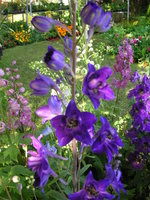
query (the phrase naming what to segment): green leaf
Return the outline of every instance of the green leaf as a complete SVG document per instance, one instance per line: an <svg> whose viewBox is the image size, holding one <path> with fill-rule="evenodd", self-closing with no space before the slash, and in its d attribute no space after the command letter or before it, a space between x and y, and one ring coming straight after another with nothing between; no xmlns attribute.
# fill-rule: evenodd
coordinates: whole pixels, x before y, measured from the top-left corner
<svg viewBox="0 0 150 200"><path fill-rule="evenodd" d="M67 196L66 198L62 195L63 194L54 190L50 190L50 191L46 193L46 197L47 196L50 198L48 199L55 200L53 199L58 200L58 199L61 200L67 200Z"/></svg>
<svg viewBox="0 0 150 200"><path fill-rule="evenodd" d="M15 165L17 166L12 167L9 174L10 176L15 175L19 175L17 176L21 175L25 176L29 176L33 173L25 167L20 165Z"/></svg>
<svg viewBox="0 0 150 200"><path fill-rule="evenodd" d="M15 145L13 145L9 146L3 153L4 157L4 159L9 158L11 162L12 161L17 161L17 157L20 151L19 150Z"/></svg>
<svg viewBox="0 0 150 200"><path fill-rule="evenodd" d="M90 167L93 165L89 164L87 165L86 165L81 169L80 170L77 175L78 176L82 176L80 175L84 174L84 172L86 172L89 168Z"/></svg>

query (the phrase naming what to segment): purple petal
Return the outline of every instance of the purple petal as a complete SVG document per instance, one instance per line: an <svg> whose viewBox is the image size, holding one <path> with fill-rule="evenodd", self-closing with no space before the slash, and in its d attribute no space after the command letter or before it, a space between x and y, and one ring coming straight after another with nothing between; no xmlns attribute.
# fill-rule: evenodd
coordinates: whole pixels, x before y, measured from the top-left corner
<svg viewBox="0 0 150 200"><path fill-rule="evenodd" d="M36 16L32 18L31 22L34 27L41 32L47 32L51 29L54 24L54 20L50 18L43 16Z"/></svg>

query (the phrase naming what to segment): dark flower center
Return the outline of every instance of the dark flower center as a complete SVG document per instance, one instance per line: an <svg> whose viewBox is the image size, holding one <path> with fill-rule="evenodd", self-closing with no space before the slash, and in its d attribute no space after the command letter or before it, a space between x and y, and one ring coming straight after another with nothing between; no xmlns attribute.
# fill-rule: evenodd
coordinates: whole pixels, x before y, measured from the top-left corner
<svg viewBox="0 0 150 200"><path fill-rule="evenodd" d="M148 142L144 142L143 146L144 150L148 150Z"/></svg>
<svg viewBox="0 0 150 200"><path fill-rule="evenodd" d="M50 61L52 56L54 52L53 48L52 50L51 48L47 53L45 58L45 62L49 62Z"/></svg>
<svg viewBox="0 0 150 200"><path fill-rule="evenodd" d="M107 138L111 140L113 139L112 135L110 134L112 133L108 133Z"/></svg>
<svg viewBox="0 0 150 200"><path fill-rule="evenodd" d="M89 195L96 197L100 194L99 193L96 189L93 184L89 184L91 185L87 185L85 188Z"/></svg>
<svg viewBox="0 0 150 200"><path fill-rule="evenodd" d="M77 119L69 118L68 117L66 127L69 128L73 128L77 127L79 123Z"/></svg>

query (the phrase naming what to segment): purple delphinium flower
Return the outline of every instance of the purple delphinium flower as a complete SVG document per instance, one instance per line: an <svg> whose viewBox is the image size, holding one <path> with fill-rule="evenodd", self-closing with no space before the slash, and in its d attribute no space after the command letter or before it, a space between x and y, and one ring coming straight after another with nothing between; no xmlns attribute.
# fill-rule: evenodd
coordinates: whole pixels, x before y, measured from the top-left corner
<svg viewBox="0 0 150 200"><path fill-rule="evenodd" d="M59 115L55 117L52 119L51 120L52 127L56 129L56 137L58 138L58 142L60 146L64 146L67 144L74 138L79 141L81 142L89 145L91 142L91 137L89 132L97 120L94 114L93 114L89 112L80 112L76 106L75 101L73 100L71 100L66 109L66 111L65 115Z"/></svg>
<svg viewBox="0 0 150 200"><path fill-rule="evenodd" d="M0 121L0 133L1 133L5 131L5 129L6 126L4 122Z"/></svg>
<svg viewBox="0 0 150 200"><path fill-rule="evenodd" d="M100 7L95 3L91 1L89 1L82 10L80 14L81 17L83 22L85 23L83 24L87 24L91 27L90 28L96 27L98 28L100 32L105 32L111 28L111 23L110 25L111 17L111 13L109 12L104 12L102 8Z"/></svg>
<svg viewBox="0 0 150 200"><path fill-rule="evenodd" d="M144 152L142 153L146 154L150 153L150 137L148 136L143 136L142 138L138 140L136 146L137 146L137 150L140 152Z"/></svg>
<svg viewBox="0 0 150 200"><path fill-rule="evenodd" d="M83 189L73 194L69 194L69 200L99 200L103 200L105 199L110 200L115 198L115 196L111 194L109 194L106 190L109 185L110 185L110 181L109 179L99 180L101 181L96 181L93 176L91 170L88 175L84 184Z"/></svg>
<svg viewBox="0 0 150 200"><path fill-rule="evenodd" d="M136 71L131 75L130 80L132 83L133 83L140 79L140 75L139 75L138 71Z"/></svg>
<svg viewBox="0 0 150 200"><path fill-rule="evenodd" d="M113 169L111 165L110 164L106 164L105 166L107 174L106 173L106 178L107 178L112 181L111 182L110 184L114 190L115 191L117 192L118 196L118 200L120 200L120 188L123 192L127 193L123 186L123 183L122 185L120 178L121 180L121 171L118 169Z"/></svg>
<svg viewBox="0 0 150 200"><path fill-rule="evenodd" d="M143 152L141 152L135 151L134 153L130 153L128 157L128 160L131 164L134 169L137 169L142 170L145 164L145 161L146 157L145 157Z"/></svg>
<svg viewBox="0 0 150 200"><path fill-rule="evenodd" d="M66 29L67 29L67 30L71 35L71 32L69 28L60 22L51 18L49 18L45 16L36 16L32 18L31 22L34 27L39 31L44 33L49 31L54 25L62 27Z"/></svg>
<svg viewBox="0 0 150 200"><path fill-rule="evenodd" d="M41 96L43 96L49 93L50 89L52 88L56 90L60 90L59 89L54 81L50 78L44 75L41 75L38 70L38 74L36 78L36 79L30 82L30 87L33 91L32 95Z"/></svg>
<svg viewBox="0 0 150 200"><path fill-rule="evenodd" d="M92 152L95 153L106 153L108 160L109 164L111 162L114 153L117 154L119 153L118 149L119 145L121 147L123 146L123 142L122 141L118 135L116 129L111 127L108 121L105 117L100 117L100 118L102 125L102 126L99 131L98 131L96 136L91 147L92 147Z"/></svg>
<svg viewBox="0 0 150 200"><path fill-rule="evenodd" d="M39 31L45 33L43 32L48 32L52 27L54 24L54 20L50 18L43 16L36 16L32 18L31 22L34 27Z"/></svg>
<svg viewBox="0 0 150 200"><path fill-rule="evenodd" d="M45 54L44 61L46 63L47 67L55 71L61 70L65 65L65 59L63 53L62 53L59 51L55 49L51 46L48 46L48 52Z"/></svg>
<svg viewBox="0 0 150 200"><path fill-rule="evenodd" d="M150 87L150 78L149 78L145 75L143 78L141 83L137 85L136 86L134 89L130 90L130 91L128 95L129 100L131 98L136 97L136 100L141 99L144 97L145 97L145 96L147 93L149 97Z"/></svg>
<svg viewBox="0 0 150 200"><path fill-rule="evenodd" d="M41 107L36 110L36 113L38 116L43 118L42 121L42 123L44 123L48 120L50 120L56 116L59 115L63 114L62 113L62 104L61 102L56 95L55 96L51 96L48 101L48 105L41 106Z"/></svg>
<svg viewBox="0 0 150 200"><path fill-rule="evenodd" d="M39 136L37 140L33 135L26 135L25 138L30 138L32 139L32 143L33 147L38 151L31 151L33 150L28 151L28 155L29 154L32 156L28 157L28 167L33 169L31 170L35 172L35 186L41 187L43 192L43 189L47 182L49 178L49 176L57 177L57 174L51 169L49 165L47 156L48 156L61 159L64 160L66 160L67 159L57 155L51 151L47 149L47 147L43 145L40 141L42 135ZM65 184L65 183L61 178L60 180L61 182Z"/></svg>
<svg viewBox="0 0 150 200"><path fill-rule="evenodd" d="M99 109L98 108L100 104L100 100L101 98L105 100L112 100L116 97L115 96L113 91L107 83L107 79L111 76L112 71L110 67L104 67L98 70L95 69L94 65L93 65L89 63L88 66L88 72L85 78L84 77L83 86L83 94L87 95L89 97L93 104L95 109Z"/></svg>

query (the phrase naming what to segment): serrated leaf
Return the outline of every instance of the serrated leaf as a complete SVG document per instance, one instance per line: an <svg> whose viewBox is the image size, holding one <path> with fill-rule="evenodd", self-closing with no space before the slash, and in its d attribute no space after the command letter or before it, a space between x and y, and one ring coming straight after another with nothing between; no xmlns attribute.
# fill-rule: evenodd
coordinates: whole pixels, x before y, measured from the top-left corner
<svg viewBox="0 0 150 200"><path fill-rule="evenodd" d="M14 145L9 146L3 153L4 157L4 159L9 158L11 162L12 161L17 161L17 157L19 153L19 149Z"/></svg>
<svg viewBox="0 0 150 200"><path fill-rule="evenodd" d="M81 169L80 170L77 175L78 176L82 176L80 175L84 174L84 172L86 172L89 168L90 167L93 165L89 164L87 165L86 165Z"/></svg>
<svg viewBox="0 0 150 200"><path fill-rule="evenodd" d="M46 193L46 196L48 196L50 200L51 198L57 200L59 199L60 200L67 200L67 196L66 198L62 195L63 194L54 190L50 190L50 191Z"/></svg>
<svg viewBox="0 0 150 200"><path fill-rule="evenodd" d="M15 165L17 166L12 167L9 174L10 176L14 175L18 175L19 177L19 175L28 176L32 174L32 172L25 167L20 165Z"/></svg>

